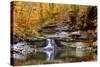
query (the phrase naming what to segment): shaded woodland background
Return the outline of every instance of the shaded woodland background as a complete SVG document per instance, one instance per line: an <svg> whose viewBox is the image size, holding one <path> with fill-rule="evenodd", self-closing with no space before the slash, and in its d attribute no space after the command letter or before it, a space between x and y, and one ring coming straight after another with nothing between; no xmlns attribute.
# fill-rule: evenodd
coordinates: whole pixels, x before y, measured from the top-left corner
<svg viewBox="0 0 100 67"><path fill-rule="evenodd" d="M15 1L11 2L11 35L13 35L13 39L20 41L18 40L24 40L28 37L32 37L36 38L41 37L43 36L43 32L42 34L41 31L42 29L47 27L48 26L56 26L61 24L64 23L69 25L69 30L67 31L74 31L79 30L87 32L88 34L92 34L94 35L97 31L96 32L97 24L97 8L96 6L92 6L86 5L88 6L82 5L65 4L43 3L35 2L34 3L32 2L24 2Z"/></svg>

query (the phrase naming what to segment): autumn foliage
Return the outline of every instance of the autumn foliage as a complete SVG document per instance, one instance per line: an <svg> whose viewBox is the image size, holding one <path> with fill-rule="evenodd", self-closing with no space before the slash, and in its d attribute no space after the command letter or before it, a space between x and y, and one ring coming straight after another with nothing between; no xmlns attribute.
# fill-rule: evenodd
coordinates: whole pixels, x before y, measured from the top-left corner
<svg viewBox="0 0 100 67"><path fill-rule="evenodd" d="M41 36L40 32L39 32L42 28L43 27L48 25L59 24L63 22L73 22L73 23L76 27L77 29L79 25L79 29L81 25L82 28L82 21L85 22L88 20L89 20L90 22L91 18L89 19L87 18L89 13L89 10L93 7L80 5L75 5L67 4L69 5L64 4L60 4L48 3L30 2L13 1L12 3L11 1L11 18L12 22L11 23L13 35L18 35L16 36L24 38L27 37L37 37ZM96 21L93 17L92 20L93 21L94 21L93 23L97 22ZM75 17L74 19L70 19L70 17ZM87 24L83 23L83 27ZM81 21L80 19L81 17Z"/></svg>

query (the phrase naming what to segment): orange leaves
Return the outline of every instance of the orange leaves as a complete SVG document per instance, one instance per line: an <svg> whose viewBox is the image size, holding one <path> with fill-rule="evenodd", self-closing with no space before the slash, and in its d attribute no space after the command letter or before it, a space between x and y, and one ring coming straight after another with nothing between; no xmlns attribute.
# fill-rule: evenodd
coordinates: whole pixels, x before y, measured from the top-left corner
<svg viewBox="0 0 100 67"><path fill-rule="evenodd" d="M74 11L79 14L76 15L80 15L79 16L83 14L84 13L86 13L87 9L86 11L87 7L82 7L86 10L81 10L82 6L80 7L81 6L72 5L68 5L62 4L64 5L60 4L48 3L40 3L34 2L36 3L32 2L25 2L17 1L12 3L14 5L10 6L14 8L11 9L13 10L12 14L13 20L12 18L13 22L14 29L13 29L15 33L17 33L21 35L23 34L25 37L25 35L28 36L25 34L29 34L31 36L39 36L40 34L38 31L40 30L42 26L44 26L48 25L52 23L56 24L61 23L64 21L69 19L69 13L70 11Z"/></svg>

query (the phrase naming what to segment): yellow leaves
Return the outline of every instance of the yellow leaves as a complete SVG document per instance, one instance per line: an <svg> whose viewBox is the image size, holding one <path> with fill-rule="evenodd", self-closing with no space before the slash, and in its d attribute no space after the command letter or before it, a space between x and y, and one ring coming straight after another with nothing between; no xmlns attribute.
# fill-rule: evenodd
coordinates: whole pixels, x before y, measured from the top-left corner
<svg viewBox="0 0 100 67"><path fill-rule="evenodd" d="M33 36L40 36L39 32L36 32L38 31L33 29L32 32Z"/></svg>
<svg viewBox="0 0 100 67"><path fill-rule="evenodd" d="M62 5L60 4L56 4L54 5L54 9L53 13L55 13L60 12L62 8L61 9Z"/></svg>
<svg viewBox="0 0 100 67"><path fill-rule="evenodd" d="M79 6L75 5L68 5L68 11L77 11L79 8Z"/></svg>
<svg viewBox="0 0 100 67"><path fill-rule="evenodd" d="M79 9L78 16L81 17L82 15L86 15L87 13L87 11L88 7L86 6L83 6L79 7L80 11Z"/></svg>
<svg viewBox="0 0 100 67"><path fill-rule="evenodd" d="M84 8L84 10L80 10L82 8L80 7L75 5L67 5L63 4L65 5L60 4L48 3L40 3L26 2L22 2L18 1L16 2L12 2L15 4L11 7L13 7L13 18L14 32L19 34L23 36L28 36L26 35L35 36L40 36L40 33L38 32L41 28L43 24L44 26L47 25L51 24L55 23L54 24L62 22L67 19L68 19L68 12L73 11L77 12L78 14L79 16L84 13L86 12L87 7L81 7ZM79 14L78 11L79 11L81 12Z"/></svg>

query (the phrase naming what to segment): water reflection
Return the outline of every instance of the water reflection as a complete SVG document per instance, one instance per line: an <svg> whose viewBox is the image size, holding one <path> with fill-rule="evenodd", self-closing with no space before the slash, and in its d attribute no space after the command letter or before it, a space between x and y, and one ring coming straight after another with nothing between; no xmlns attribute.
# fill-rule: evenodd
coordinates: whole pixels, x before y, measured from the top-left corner
<svg viewBox="0 0 100 67"><path fill-rule="evenodd" d="M49 61L54 59L55 55L54 50L45 50L43 51L46 55L46 60Z"/></svg>
<svg viewBox="0 0 100 67"><path fill-rule="evenodd" d="M24 55L16 53L14 53L13 56L14 59L23 60L25 60L27 57Z"/></svg>
<svg viewBox="0 0 100 67"><path fill-rule="evenodd" d="M76 48L75 54L76 53L75 55L78 57L80 57L84 56L85 53L84 48Z"/></svg>
<svg viewBox="0 0 100 67"><path fill-rule="evenodd" d="M55 60L56 56L57 57L60 59L61 56L66 57L72 56L79 57L84 57L85 55L89 55L91 53L86 52L84 48L82 49L78 48L74 49L70 49L69 47L69 49L55 50L44 50L40 51L38 50L35 52L31 52L32 55L33 54L39 59L40 58L41 60L40 56L42 55L46 58L45 59L44 61L48 61ZM30 56L27 57L27 55L17 54L19 53L14 53L13 56L13 58L17 59L21 59L19 60L24 59L28 58ZM35 57L33 56L30 58L33 59ZM31 54L28 54L28 56L29 55ZM38 56L38 54L39 54L39 55Z"/></svg>
<svg viewBox="0 0 100 67"><path fill-rule="evenodd" d="M22 63L22 66L24 62L24 65L25 65L25 62L26 64L43 64L48 62L50 62L50 63L60 63L60 62L79 62L79 61L81 62L81 61L91 61L91 60L96 60L96 54L94 52L91 51L90 52L86 50L85 46L84 46L84 43L81 42L73 42L73 43L71 43L72 47L76 47L74 49L70 47L68 48L58 50L58 49L48 50L43 48L39 48L38 50L37 48L32 48L32 47L30 47L30 45L24 44L24 46L22 45L19 46L20 48L17 49L20 50L20 48L22 49L22 47L20 47L20 46L23 46L23 48L24 50L21 50L21 51L15 51L12 53L13 56L11 57L18 60L13 63L18 64L20 63L21 64ZM49 45L52 43L50 43L51 40L49 39L49 40L47 40ZM19 62L19 60L23 60L23 63L22 62ZM22 44L21 42L20 44ZM18 44L19 45L19 43ZM18 46L16 45L18 47ZM15 48L15 46L14 47ZM78 45L78 46L77 45ZM24 48L25 48L25 49ZM18 61L18 62L17 61ZM34 62L33 62L34 61Z"/></svg>

